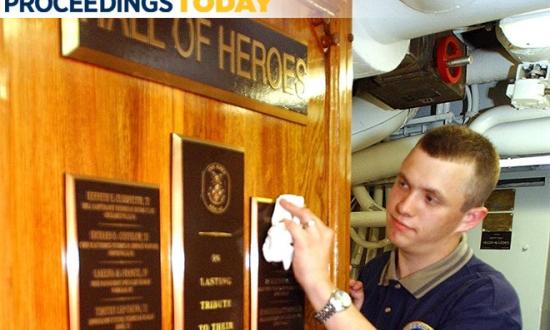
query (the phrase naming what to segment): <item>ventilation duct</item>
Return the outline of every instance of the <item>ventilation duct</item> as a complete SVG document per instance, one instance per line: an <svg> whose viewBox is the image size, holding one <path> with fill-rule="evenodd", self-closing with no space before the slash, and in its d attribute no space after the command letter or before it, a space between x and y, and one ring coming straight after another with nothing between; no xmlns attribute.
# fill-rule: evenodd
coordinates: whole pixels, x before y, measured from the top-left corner
<svg viewBox="0 0 550 330"><path fill-rule="evenodd" d="M423 1L424 4L437 3L440 7L450 9L444 12L432 13L429 9L425 12L413 9L401 1L374 0L353 1L353 11L354 15L353 26L354 41L353 52L355 78L368 77L391 71L397 67L407 53L410 39L431 34L500 19L527 12L549 8L549 0L527 0L521 1L509 0L437 1ZM457 1L461 3L462 7L456 8Z"/></svg>

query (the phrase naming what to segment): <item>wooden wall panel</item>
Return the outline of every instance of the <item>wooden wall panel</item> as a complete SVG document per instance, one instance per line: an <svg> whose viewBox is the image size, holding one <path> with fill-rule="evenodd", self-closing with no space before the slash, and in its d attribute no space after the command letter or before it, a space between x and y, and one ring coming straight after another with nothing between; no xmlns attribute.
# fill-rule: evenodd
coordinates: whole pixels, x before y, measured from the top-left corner
<svg viewBox="0 0 550 330"><path fill-rule="evenodd" d="M171 279L169 263L170 227L170 133L243 147L245 151L245 221L249 221L249 198L253 196L274 197L282 193L305 194L308 206L339 231L334 260L334 276L341 285L347 280L347 229L349 214L349 137L351 109L350 104L350 45L344 41L325 55L318 47L308 19L288 20L265 20L267 24L309 44L309 84L316 93L310 103L307 125L300 125L152 82L61 57L59 20L4 19L0 21L0 89L6 80L9 93L5 99L0 98L0 173L6 173L0 184L0 270L0 324L7 329L68 329L68 315L66 277L63 267L63 250L65 242L64 172L160 185L161 201L161 229L163 329L172 329ZM332 23L335 32L344 38L350 27L349 19ZM248 292L245 288L245 311L249 308ZM249 240L249 229L245 226L245 242ZM318 328L311 321L306 328Z"/></svg>

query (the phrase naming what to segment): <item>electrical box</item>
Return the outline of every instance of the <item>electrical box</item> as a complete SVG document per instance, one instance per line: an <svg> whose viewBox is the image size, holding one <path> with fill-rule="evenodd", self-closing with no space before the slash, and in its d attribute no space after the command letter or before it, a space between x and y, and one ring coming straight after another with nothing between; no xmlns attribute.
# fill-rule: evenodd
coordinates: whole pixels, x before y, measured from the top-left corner
<svg viewBox="0 0 550 330"><path fill-rule="evenodd" d="M373 77L358 79L354 81L354 94L359 96L366 92L373 95L394 109L404 109L424 106L464 99L466 72L465 67L458 66L452 67L447 65L448 61L466 56L466 45L452 34L446 33L416 38L411 40L409 52L399 66L394 70L388 73Z"/></svg>

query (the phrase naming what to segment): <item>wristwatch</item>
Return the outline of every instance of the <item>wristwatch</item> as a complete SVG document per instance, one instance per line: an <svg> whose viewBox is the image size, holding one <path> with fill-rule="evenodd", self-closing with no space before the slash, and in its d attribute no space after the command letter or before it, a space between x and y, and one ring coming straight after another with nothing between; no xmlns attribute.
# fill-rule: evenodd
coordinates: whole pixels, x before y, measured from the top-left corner
<svg viewBox="0 0 550 330"><path fill-rule="evenodd" d="M351 298L347 292L337 289L333 291L328 301L314 316L317 320L323 323L327 321L333 314L346 310L350 305L351 307L352 302Z"/></svg>

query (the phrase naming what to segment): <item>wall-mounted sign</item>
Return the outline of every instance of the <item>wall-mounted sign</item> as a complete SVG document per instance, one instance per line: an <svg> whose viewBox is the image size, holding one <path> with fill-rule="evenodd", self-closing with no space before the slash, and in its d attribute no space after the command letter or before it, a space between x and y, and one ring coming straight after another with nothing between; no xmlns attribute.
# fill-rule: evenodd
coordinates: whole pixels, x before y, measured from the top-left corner
<svg viewBox="0 0 550 330"><path fill-rule="evenodd" d="M62 19L62 43L63 55L126 73L160 82L223 101L303 124L307 118L307 46L253 20L240 18L235 19L178 18L172 19L105 19Z"/></svg>
<svg viewBox="0 0 550 330"><path fill-rule="evenodd" d="M245 261L243 239L244 211L244 155L242 151L220 145L182 138L174 134L172 140L172 259L174 307L174 330L192 329L205 330L228 329L243 329L243 298Z"/></svg>
<svg viewBox="0 0 550 330"><path fill-rule="evenodd" d="M153 186L96 179L67 175L66 180L67 247L66 260L68 277L70 330L99 329L103 330L136 329L160 330L162 326L161 305L160 248L159 189Z"/></svg>
<svg viewBox="0 0 550 330"><path fill-rule="evenodd" d="M511 247L512 234L513 214L515 199L515 189L495 189L492 193L485 204L489 211L487 216L482 223L482 233L480 245L480 249L505 250L509 250Z"/></svg>
<svg viewBox="0 0 550 330"><path fill-rule="evenodd" d="M250 253L251 259L251 288L250 292L251 302L251 330L303 330L305 306L304 293L294 276L292 270L285 270L281 263L269 263L262 257L261 246L265 240L268 231L271 226L271 218L275 205L274 200L254 197L251 202L251 249Z"/></svg>

